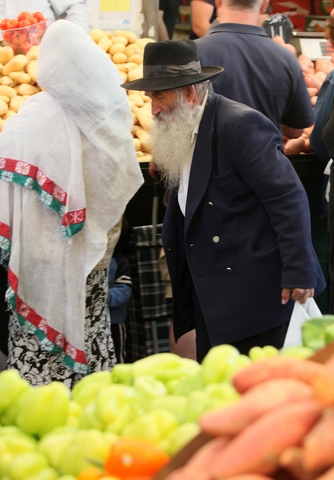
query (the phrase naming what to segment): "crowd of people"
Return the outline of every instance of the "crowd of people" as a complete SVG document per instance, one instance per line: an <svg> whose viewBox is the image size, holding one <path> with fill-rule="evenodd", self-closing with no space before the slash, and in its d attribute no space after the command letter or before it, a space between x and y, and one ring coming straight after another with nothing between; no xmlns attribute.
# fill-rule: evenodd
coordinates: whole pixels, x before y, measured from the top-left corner
<svg viewBox="0 0 334 480"><path fill-rule="evenodd" d="M53 21L41 41L37 78L42 91L24 102L17 115L7 120L0 135L0 245L2 318L0 324L1 350L7 357L7 368L16 368L33 386L60 380L71 388L86 374L111 368L118 362L126 362L126 332L127 304L132 294L131 266L119 245L127 225L124 214L128 203L144 183L131 136L133 121L125 90L143 90L152 102L153 124L151 134L153 160L150 171L157 172L169 194L162 235L173 306L173 322L170 339L172 351L201 361L212 347L227 342L246 355L253 346L283 347L296 300L302 304L326 290L326 281L312 242L310 211L307 194L283 147L283 137L296 138L313 123L319 138L313 140L329 161L333 157L334 99L333 76L329 73L314 112L299 64L291 53L271 40L260 24L268 9L268 0L219 0L214 4L205 0L192 0L193 26L190 40L172 40L178 3L159 2L159 22L166 27L159 40L145 45L142 78L120 85L117 68L89 37L84 2L33 1L0 2L0 16L14 16L14 10L38 10ZM329 313L334 314L334 192L329 188L328 228L329 232ZM334 9L326 36L333 42Z"/></svg>

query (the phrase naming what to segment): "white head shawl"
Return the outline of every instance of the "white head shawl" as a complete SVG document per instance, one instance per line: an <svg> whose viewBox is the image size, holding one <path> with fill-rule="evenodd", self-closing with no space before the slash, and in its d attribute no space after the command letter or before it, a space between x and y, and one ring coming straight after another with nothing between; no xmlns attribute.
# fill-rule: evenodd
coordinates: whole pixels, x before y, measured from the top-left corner
<svg viewBox="0 0 334 480"><path fill-rule="evenodd" d="M0 259L5 263L9 258L8 275L10 286L7 296L23 328L35 333L44 348L53 352L59 352L66 364L78 372L87 373L88 369L84 350L85 286L87 276L104 255L107 247L107 234L120 220L128 202L144 182L136 156L131 135L132 117L125 91L119 86L122 80L116 68L107 56L78 25L60 19L48 28L41 42L37 73L38 83L44 90L25 101L18 114L7 120L0 137Z"/></svg>

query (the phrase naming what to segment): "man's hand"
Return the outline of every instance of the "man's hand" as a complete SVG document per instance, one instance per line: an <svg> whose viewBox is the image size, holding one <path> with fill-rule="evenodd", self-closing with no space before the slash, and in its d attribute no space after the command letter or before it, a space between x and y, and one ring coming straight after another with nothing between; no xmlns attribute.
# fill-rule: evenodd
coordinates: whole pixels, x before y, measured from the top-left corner
<svg viewBox="0 0 334 480"><path fill-rule="evenodd" d="M283 288L282 291L282 302L283 306L285 304L291 299L296 301L297 300L302 304L306 303L307 299L314 296L314 289L309 289L295 288L291 289L287 288Z"/></svg>

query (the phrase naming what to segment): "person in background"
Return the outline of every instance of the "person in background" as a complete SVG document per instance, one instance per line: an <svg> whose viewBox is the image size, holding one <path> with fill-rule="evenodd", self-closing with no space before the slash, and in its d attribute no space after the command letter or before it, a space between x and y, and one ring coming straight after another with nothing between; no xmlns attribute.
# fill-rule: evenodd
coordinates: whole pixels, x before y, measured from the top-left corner
<svg viewBox="0 0 334 480"><path fill-rule="evenodd" d="M215 19L217 18L215 4L215 0L191 0L190 4L191 12L191 31L189 37L190 39L194 39L203 37L211 26Z"/></svg>
<svg viewBox="0 0 334 480"><path fill-rule="evenodd" d="M6 299L11 308L8 345L7 368L15 368L31 385L43 385L57 379L71 388L84 376L95 371L110 370L116 362L111 332L108 304L108 269L111 257L121 231L120 222L127 204L143 183L143 178L133 145L131 133L133 120L126 93L119 87L120 77L115 65L79 26L65 20L58 20L49 26L42 38L38 60L37 81L43 90L26 100L17 114L7 120L0 135L0 260L8 269L8 286Z"/></svg>
<svg viewBox="0 0 334 480"><path fill-rule="evenodd" d="M223 95L230 99L243 103L261 112L274 122L281 131L283 136L289 138L298 138L306 127L313 125L315 118L304 78L298 61L288 50L274 42L267 34L264 28L260 27L262 16L267 11L269 0L217 0L216 5L219 10L220 23L210 28L205 36L196 40L201 65L218 65L224 68L223 74L213 78L212 83L215 92Z"/></svg>
<svg viewBox="0 0 334 480"><path fill-rule="evenodd" d="M179 12L179 0L159 0L158 19L158 40L161 41L172 39L174 31L175 26L178 18Z"/></svg>
<svg viewBox="0 0 334 480"><path fill-rule="evenodd" d="M185 333L195 328L197 361L201 362L212 346L226 343L232 345L246 355L253 346L271 345L282 349L295 301L305 303L307 299L322 292L325 287L325 281L312 242L309 204L306 192L290 161L283 153L280 130L265 115L247 106L214 93L208 80L225 74L219 66L201 66L196 47L198 41L185 40L148 43L144 49L143 78L122 84L123 89L144 90L151 99L154 121L151 132L152 154L159 173L170 189L166 213L163 222L162 238L172 287L174 332L176 341Z"/></svg>
<svg viewBox="0 0 334 480"><path fill-rule="evenodd" d="M118 243L116 244L114 252L109 265L108 284L108 303L110 315L112 337L114 345L117 363L125 363L126 357L126 330L127 306L132 294L132 287L131 270L129 262L126 256L122 253L121 244L128 227L125 217L123 217L121 234Z"/></svg>
<svg viewBox="0 0 334 480"><path fill-rule="evenodd" d="M0 0L0 20L7 18L14 19L22 12L26 11L32 13L37 12L41 12L45 18L53 22L57 17L61 17L74 23L82 27L88 34L90 30L87 18L86 11L86 5L85 0Z"/></svg>
<svg viewBox="0 0 334 480"><path fill-rule="evenodd" d="M328 227L329 237L328 260L328 265L329 283L328 287L329 291L329 314L334 315L334 190L332 187L334 184L334 167L332 161L330 168L329 190L328 207ZM323 128L323 140L331 160L334 160L334 93L331 100L327 100L331 106L331 110L326 123ZM334 9L332 9L330 18L329 27L326 32L326 38L334 45ZM328 110L329 105L324 105L324 109Z"/></svg>

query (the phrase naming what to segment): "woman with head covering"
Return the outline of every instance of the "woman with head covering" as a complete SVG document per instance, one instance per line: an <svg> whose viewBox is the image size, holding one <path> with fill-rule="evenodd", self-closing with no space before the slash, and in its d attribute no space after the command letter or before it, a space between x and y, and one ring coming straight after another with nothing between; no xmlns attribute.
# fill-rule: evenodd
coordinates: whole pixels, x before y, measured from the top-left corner
<svg viewBox="0 0 334 480"><path fill-rule="evenodd" d="M81 27L65 20L59 20L48 28L41 42L37 73L38 84L44 90L25 101L18 114L7 121L0 136L0 261L8 266L9 287L6 296L12 312L9 328L9 347L7 368L16 368L33 385L46 384L53 380L63 381L70 387L86 374L96 371L109 369L115 364L115 359L108 315L107 297L108 285L107 270L113 250L119 236L121 218L128 202L144 182L135 153L131 134L132 118L126 95L120 85L121 79L117 70L106 54L90 38Z"/></svg>

